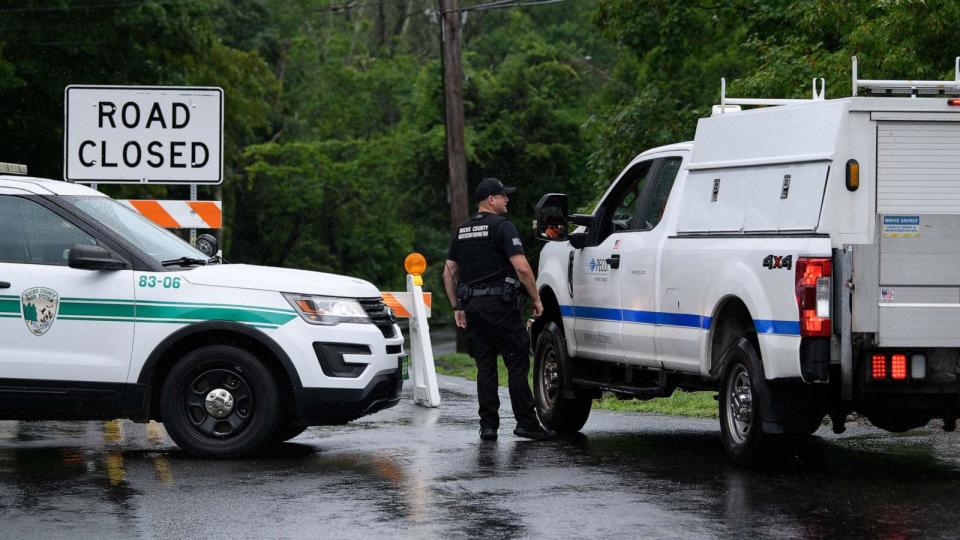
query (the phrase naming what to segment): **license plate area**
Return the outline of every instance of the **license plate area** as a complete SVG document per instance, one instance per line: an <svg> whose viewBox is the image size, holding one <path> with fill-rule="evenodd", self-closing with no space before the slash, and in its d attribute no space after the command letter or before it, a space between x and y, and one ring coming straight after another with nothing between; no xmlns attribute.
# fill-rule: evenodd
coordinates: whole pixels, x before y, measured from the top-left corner
<svg viewBox="0 0 960 540"><path fill-rule="evenodd" d="M409 380L409 354L401 354L398 359L400 368L402 375L402 380Z"/></svg>

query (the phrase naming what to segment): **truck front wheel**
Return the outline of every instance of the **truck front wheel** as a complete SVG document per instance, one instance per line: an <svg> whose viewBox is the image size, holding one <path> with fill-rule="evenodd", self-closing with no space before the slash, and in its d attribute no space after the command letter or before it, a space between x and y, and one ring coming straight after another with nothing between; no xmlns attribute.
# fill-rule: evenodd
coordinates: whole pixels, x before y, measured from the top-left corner
<svg viewBox="0 0 960 540"><path fill-rule="evenodd" d="M726 453L737 463L743 465L752 464L758 456L764 436L762 426L759 394L763 384L762 364L754 347L746 337L739 337L725 352L721 360L726 367L720 390L720 405L719 410L722 442Z"/></svg>
<svg viewBox="0 0 960 540"><path fill-rule="evenodd" d="M593 400L588 397L569 397L571 389L567 376L569 368L569 360L564 336L556 323L550 322L545 325L537 341L534 356L534 391L537 413L542 424L548 429L562 433L575 433L583 427L590 413Z"/></svg>
<svg viewBox="0 0 960 540"><path fill-rule="evenodd" d="M188 453L197 457L230 458L247 455L271 441L279 423L280 407L279 393L272 373L251 352L229 345L210 345L193 350L176 363L165 380L161 394L161 414L167 432L178 446Z"/></svg>

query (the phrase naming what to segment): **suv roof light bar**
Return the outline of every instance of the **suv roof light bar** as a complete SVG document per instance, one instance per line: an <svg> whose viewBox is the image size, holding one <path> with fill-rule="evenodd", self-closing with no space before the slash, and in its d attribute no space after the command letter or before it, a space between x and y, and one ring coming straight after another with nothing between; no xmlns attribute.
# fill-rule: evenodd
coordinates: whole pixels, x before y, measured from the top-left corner
<svg viewBox="0 0 960 540"><path fill-rule="evenodd" d="M740 110L739 105L767 106L774 105L784 105L800 103L808 103L814 101L821 101L825 100L825 78L812 78L812 91L811 98L807 99L778 99L756 98L728 98L726 95L726 83L725 78L721 78L721 91L720 104L719 108L715 107L715 114L723 114L726 110L735 111ZM820 83L818 88L818 79Z"/></svg>
<svg viewBox="0 0 960 540"><path fill-rule="evenodd" d="M921 93L939 95L960 95L960 57L955 58L955 79L951 81L905 80L882 80L858 79L858 67L857 56L852 56L852 96L857 96L860 88L864 89L873 94L892 95L906 95L902 90L908 90L911 97L916 97ZM893 92L900 89L902 92Z"/></svg>
<svg viewBox="0 0 960 540"><path fill-rule="evenodd" d="M27 175L27 166L24 164L20 164L6 163L0 162L0 174Z"/></svg>

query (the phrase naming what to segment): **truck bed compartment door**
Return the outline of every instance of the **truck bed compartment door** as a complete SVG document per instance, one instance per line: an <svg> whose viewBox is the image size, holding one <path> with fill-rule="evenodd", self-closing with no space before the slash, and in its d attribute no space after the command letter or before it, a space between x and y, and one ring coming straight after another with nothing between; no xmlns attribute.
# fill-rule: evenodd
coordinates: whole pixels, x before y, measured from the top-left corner
<svg viewBox="0 0 960 540"><path fill-rule="evenodd" d="M878 118L877 126L877 235L879 239L879 289L874 293L878 308L878 339L881 346L903 346L960 347L960 254L960 121L924 121L919 117L893 121L891 117ZM960 113L949 117L960 120Z"/></svg>

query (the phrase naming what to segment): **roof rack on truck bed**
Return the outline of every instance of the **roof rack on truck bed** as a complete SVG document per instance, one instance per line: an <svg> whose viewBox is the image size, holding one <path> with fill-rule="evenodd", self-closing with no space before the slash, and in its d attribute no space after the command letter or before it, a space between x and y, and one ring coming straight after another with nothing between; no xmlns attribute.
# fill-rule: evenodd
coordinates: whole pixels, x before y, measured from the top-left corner
<svg viewBox="0 0 960 540"><path fill-rule="evenodd" d="M960 57L955 58L955 78L951 81L917 80L887 80L859 79L857 56L852 56L852 96L887 97L951 97L960 96ZM721 77L721 89L720 104L713 107L712 116L741 110L740 105L759 106L787 105L825 100L825 79L814 77L812 85L812 98L806 99L731 98L726 95L726 79Z"/></svg>
<svg viewBox="0 0 960 540"><path fill-rule="evenodd" d="M914 97L921 96L960 96L960 57L955 58L955 79L951 81L907 80L882 80L858 79L858 69L857 56L852 56L852 96L857 96L860 89L866 90L866 95L887 97L906 96Z"/></svg>
<svg viewBox="0 0 960 540"><path fill-rule="evenodd" d="M713 116L727 112L733 112L740 111L740 105L764 106L775 105L783 105L825 100L825 78L814 78L812 81L812 97L809 99L780 99L758 98L728 98L726 95L726 85L725 78L721 78L721 94L720 105L714 105L712 113Z"/></svg>

